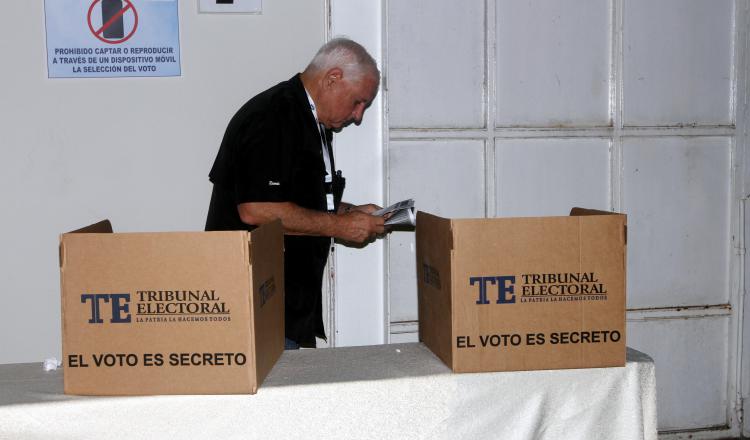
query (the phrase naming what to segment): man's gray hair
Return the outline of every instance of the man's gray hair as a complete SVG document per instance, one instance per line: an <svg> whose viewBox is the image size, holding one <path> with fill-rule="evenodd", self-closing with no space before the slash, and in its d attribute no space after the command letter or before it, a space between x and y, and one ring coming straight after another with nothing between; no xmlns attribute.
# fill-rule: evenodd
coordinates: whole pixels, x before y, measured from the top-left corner
<svg viewBox="0 0 750 440"><path fill-rule="evenodd" d="M379 82L380 74L376 62L363 46L345 37L338 37L331 40L321 47L305 70L307 72L317 72L326 71L332 68L339 67L344 71L344 76L350 80L357 81L367 74L371 75Z"/></svg>

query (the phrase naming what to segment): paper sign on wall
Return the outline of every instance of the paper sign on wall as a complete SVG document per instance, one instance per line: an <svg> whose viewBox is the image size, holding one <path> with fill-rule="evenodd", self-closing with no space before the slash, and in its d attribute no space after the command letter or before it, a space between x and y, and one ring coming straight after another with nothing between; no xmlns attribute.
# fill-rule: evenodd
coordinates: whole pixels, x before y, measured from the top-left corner
<svg viewBox="0 0 750 440"><path fill-rule="evenodd" d="M47 38L48 77L55 78L104 77L150 77L177 76L181 75L178 9L178 0L45 0L45 11Z"/></svg>

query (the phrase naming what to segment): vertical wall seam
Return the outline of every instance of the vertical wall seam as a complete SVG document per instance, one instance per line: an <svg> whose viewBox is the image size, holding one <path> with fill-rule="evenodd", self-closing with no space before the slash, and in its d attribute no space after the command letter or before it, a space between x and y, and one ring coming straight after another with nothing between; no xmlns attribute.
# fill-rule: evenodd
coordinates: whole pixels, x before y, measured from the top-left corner
<svg viewBox="0 0 750 440"><path fill-rule="evenodd" d="M611 56L612 74L611 73L612 89L611 96L614 101L611 105L613 121L613 130L610 147L610 186L610 203L612 211L623 212L624 206L623 202L624 168L622 138L624 104L623 99L623 86L624 55L623 51L624 29L624 13L622 0L613 0L611 4L612 9L612 30L611 34L612 42Z"/></svg>
<svg viewBox="0 0 750 440"><path fill-rule="evenodd" d="M328 327L327 332L328 340L327 342L329 347L334 347L337 345L336 314L336 295L337 291L336 272L336 264L337 254L334 250L334 243L332 238L330 249L330 255L327 261L327 271L328 277L327 281L328 299L326 306L328 310ZM324 26L325 30L324 41L327 42L331 40L333 31L332 26L332 0L324 0ZM332 144L333 153L335 158L335 145Z"/></svg>
<svg viewBox="0 0 750 440"><path fill-rule="evenodd" d="M485 89L484 104L486 108L486 132L484 145L485 175L485 186L484 190L485 198L485 217L491 218L496 216L497 210L497 183L495 131L497 108L496 88L497 64L496 36L497 8L495 0L485 0Z"/></svg>
<svg viewBox="0 0 750 440"><path fill-rule="evenodd" d="M382 122L382 147L383 151L382 170L383 179L381 191L384 202L383 206L387 206L391 204L389 189L390 181L390 134L388 104L388 55L389 7L388 0L381 0L382 21L381 26L381 64L381 74L384 78L381 82L382 94L381 106ZM384 271L383 276L383 299L384 343L391 344L391 326L390 297L391 293L390 272L390 234L384 239L383 262Z"/></svg>

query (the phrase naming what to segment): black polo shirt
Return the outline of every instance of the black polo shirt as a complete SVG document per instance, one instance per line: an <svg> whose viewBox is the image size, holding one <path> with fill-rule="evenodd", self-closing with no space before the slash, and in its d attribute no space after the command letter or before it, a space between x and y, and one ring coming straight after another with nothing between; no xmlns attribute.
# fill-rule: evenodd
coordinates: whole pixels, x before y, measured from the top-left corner
<svg viewBox="0 0 750 440"><path fill-rule="evenodd" d="M236 205L247 202L292 202L302 207L326 212L325 164L323 160L320 135L299 74L289 80L281 83L248 100L230 121L209 177L214 185L205 230L252 230L253 226L242 223ZM329 237L285 236L285 314L286 336L304 346L314 346L316 336L325 338L321 309L321 294L322 276L330 245Z"/></svg>

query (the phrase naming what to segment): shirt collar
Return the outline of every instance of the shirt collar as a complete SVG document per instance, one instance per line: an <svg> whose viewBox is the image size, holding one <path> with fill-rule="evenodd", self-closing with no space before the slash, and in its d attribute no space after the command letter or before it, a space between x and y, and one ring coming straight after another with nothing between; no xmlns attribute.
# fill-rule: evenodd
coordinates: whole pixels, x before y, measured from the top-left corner
<svg viewBox="0 0 750 440"><path fill-rule="evenodd" d="M319 122L315 104L311 96L307 90L306 88L305 91L310 107L311 110L315 118L317 124L318 123L319 125Z"/></svg>

